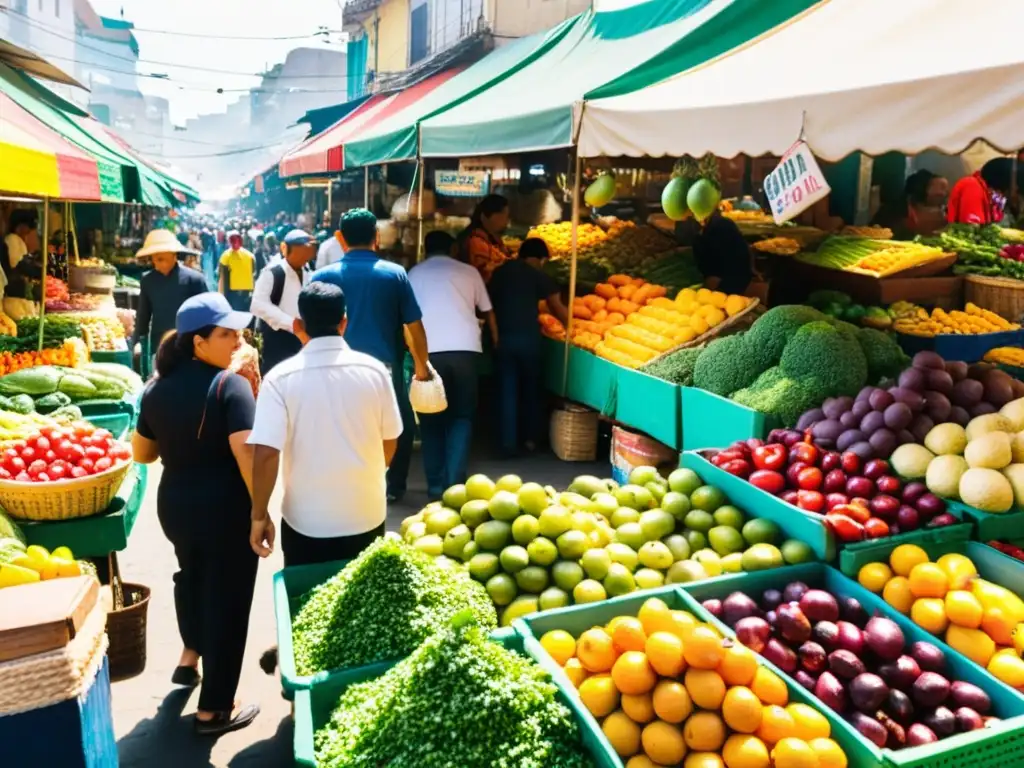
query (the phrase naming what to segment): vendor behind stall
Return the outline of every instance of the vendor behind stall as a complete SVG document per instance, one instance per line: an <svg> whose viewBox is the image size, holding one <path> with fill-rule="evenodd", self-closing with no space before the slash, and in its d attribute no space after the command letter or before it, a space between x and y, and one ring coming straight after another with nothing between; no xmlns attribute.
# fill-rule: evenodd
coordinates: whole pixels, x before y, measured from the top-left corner
<svg viewBox="0 0 1024 768"><path fill-rule="evenodd" d="M704 276L704 287L730 294L744 295L753 277L753 271L749 246L735 223L717 210L701 223L692 217L677 223L675 231L677 240L681 245L692 246L694 258L698 268Z"/></svg>
<svg viewBox="0 0 1024 768"><path fill-rule="evenodd" d="M31 298L29 290L29 280L39 280L42 273L41 266L30 256L40 252L40 239L38 231L38 215L35 209L14 209L9 218L7 234L0 249L0 265L2 269L5 301L10 300L21 301ZM12 309L6 313L16 318L23 316L24 312Z"/></svg>
<svg viewBox="0 0 1024 768"><path fill-rule="evenodd" d="M510 256L509 252L502 239L502 235L510 224L510 209L508 199L500 195L490 194L483 198L474 210L469 227L459 237L458 246L460 259L468 263L482 272L486 278Z"/></svg>
<svg viewBox="0 0 1024 768"><path fill-rule="evenodd" d="M956 182L950 193L947 217L948 223L962 223L984 225L1000 223L1003 219L1009 196L1011 192L1013 172L1013 160L999 156L986 162L979 171Z"/></svg>
<svg viewBox="0 0 1024 768"><path fill-rule="evenodd" d="M922 168L906 179L903 197L893 205L883 206L872 223L876 226L886 227L892 230L895 240L910 239L918 235L930 235L944 226L946 220L942 209L949 191L948 180Z"/></svg>

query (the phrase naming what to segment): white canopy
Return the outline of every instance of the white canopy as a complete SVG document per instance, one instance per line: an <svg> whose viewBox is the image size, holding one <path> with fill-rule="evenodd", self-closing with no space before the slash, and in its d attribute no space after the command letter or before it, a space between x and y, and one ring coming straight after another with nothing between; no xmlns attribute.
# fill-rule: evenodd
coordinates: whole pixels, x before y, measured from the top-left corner
<svg viewBox="0 0 1024 768"><path fill-rule="evenodd" d="M1024 27L1024 0L824 0L800 16L720 58L633 93L585 103L578 144L581 156L698 156L710 152L718 156L783 154L802 133L817 156L834 161L858 150L874 155L894 150L912 154L931 148L955 155L980 137L1006 153L1024 146L1024 50L1019 33Z"/></svg>

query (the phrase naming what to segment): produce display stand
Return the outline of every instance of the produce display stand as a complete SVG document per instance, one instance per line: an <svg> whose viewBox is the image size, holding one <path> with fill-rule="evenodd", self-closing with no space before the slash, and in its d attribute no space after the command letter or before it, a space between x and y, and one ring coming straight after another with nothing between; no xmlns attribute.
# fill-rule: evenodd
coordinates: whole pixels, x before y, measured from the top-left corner
<svg viewBox="0 0 1024 768"><path fill-rule="evenodd" d="M910 356L922 351L933 351L947 360L955 360L973 363L983 359L986 353L995 348L1006 346L1020 346L1024 341L1024 329L970 335L944 334L928 337L897 333L896 338L902 349Z"/></svg>
<svg viewBox="0 0 1024 768"><path fill-rule="evenodd" d="M764 439L777 425L773 417L754 410L728 399L695 387L683 387L681 393L681 429L682 448L687 451L722 447L735 441L756 438Z"/></svg>
<svg viewBox="0 0 1024 768"><path fill-rule="evenodd" d="M677 451L682 447L681 400L682 388L678 385L636 370L618 367L617 388L615 406L615 421L628 425L646 433Z"/></svg>
<svg viewBox="0 0 1024 768"><path fill-rule="evenodd" d="M112 363L120 364L130 369L133 367L133 359L131 350L126 349L117 351L95 350L90 352L91 359L95 362Z"/></svg>
<svg viewBox="0 0 1024 768"><path fill-rule="evenodd" d="M568 359L566 398L584 404L606 416L614 413L617 395L618 375L619 366L578 347L570 346Z"/></svg>
<svg viewBox="0 0 1024 768"><path fill-rule="evenodd" d="M844 746L851 768L870 768L881 765L891 768L947 768L954 765L991 767L1016 765L1024 745L1024 695L996 679L977 665L893 609L881 599L835 569L818 562L759 572L730 575L711 580L680 585L680 589L696 600L721 599L735 591L754 596L770 588L782 588L792 581L801 581L813 588L821 588L840 599L853 596L871 614L882 615L892 620L900 627L908 644L921 641L931 642L942 650L946 658L950 679L973 683L990 695L995 713L1003 720L999 724L946 738L938 742L899 750L880 749L859 734L847 721L816 700L817 708L830 721L833 736ZM727 637L735 637L733 630L696 604L697 616L717 626ZM799 687L788 674L770 664L763 657L758 660L770 667L794 688ZM860 743L857 749L845 747L851 739Z"/></svg>
<svg viewBox="0 0 1024 768"><path fill-rule="evenodd" d="M952 513L961 518L972 523L975 527L974 536L977 540L983 541L1019 539L1024 535L1024 510L1017 508L1007 512L998 514L985 512L957 501L946 501L947 506Z"/></svg>

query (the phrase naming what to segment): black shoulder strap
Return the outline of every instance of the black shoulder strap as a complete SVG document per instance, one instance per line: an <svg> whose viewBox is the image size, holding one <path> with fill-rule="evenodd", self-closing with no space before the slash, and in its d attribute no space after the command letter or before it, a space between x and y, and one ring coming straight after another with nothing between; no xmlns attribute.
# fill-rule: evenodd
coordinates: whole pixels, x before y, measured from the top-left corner
<svg viewBox="0 0 1024 768"><path fill-rule="evenodd" d="M284 290L286 274L284 265L280 263L276 263L270 267L273 279L273 284L270 299L271 303L275 306L279 306Z"/></svg>
<svg viewBox="0 0 1024 768"><path fill-rule="evenodd" d="M204 426L210 403L213 402L215 407L219 406L222 392L228 376L232 374L230 371L225 369L217 373L212 381L207 394L207 397L197 434L197 439L201 439Z"/></svg>

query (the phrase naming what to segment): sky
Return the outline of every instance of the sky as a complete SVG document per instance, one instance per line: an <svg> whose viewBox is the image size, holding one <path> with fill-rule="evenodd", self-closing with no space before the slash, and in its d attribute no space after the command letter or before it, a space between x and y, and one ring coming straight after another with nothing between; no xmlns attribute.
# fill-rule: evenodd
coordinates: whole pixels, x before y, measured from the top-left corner
<svg viewBox="0 0 1024 768"><path fill-rule="evenodd" d="M243 92L259 83L258 77L219 73L210 70L257 74L282 61L292 48L323 45L322 38L312 36L321 25L337 32L341 28L343 0L177 0L171 4L150 0L90 0L99 15L120 19L123 8L124 19L135 24L140 53L138 73L167 74L169 81L145 77L138 78L140 91L169 99L172 122L179 125L199 114L222 111ZM291 38L305 36L301 39L229 39L238 37ZM332 36L338 50L340 35Z"/></svg>

